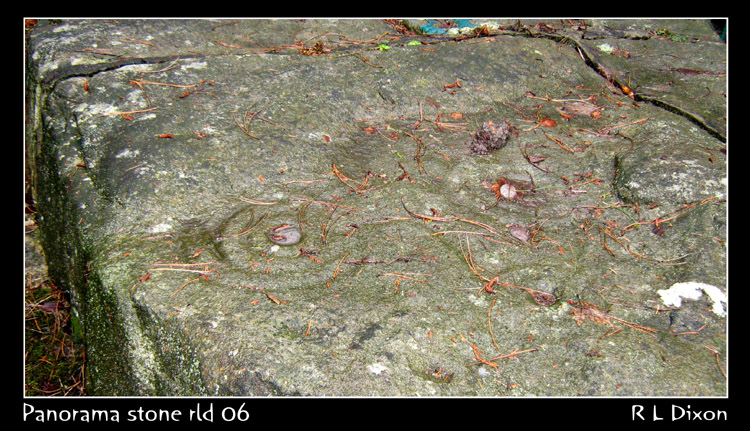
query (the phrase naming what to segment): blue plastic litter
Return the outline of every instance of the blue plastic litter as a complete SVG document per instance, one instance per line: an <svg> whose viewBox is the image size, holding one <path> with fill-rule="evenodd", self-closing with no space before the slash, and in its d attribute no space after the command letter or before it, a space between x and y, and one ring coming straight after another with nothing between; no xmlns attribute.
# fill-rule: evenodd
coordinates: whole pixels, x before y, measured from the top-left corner
<svg viewBox="0 0 750 431"><path fill-rule="evenodd" d="M427 24L422 26L421 29L424 34L437 35L444 34L450 29L444 27L444 20L428 20ZM450 20L456 27L461 28L472 28L477 26L472 24L470 19L453 19L455 20Z"/></svg>

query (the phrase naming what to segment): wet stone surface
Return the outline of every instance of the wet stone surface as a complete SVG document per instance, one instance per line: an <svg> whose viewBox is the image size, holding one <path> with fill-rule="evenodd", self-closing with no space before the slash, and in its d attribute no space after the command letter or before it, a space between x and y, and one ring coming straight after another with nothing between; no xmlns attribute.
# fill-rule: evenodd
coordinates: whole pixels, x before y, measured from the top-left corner
<svg viewBox="0 0 750 431"><path fill-rule="evenodd" d="M477 31L433 36L412 33L420 21L398 25L380 20L42 20L27 34L27 139L41 242L53 281L70 289L86 333L90 393L98 395L526 396L725 396L726 315L715 314L707 294L669 307L657 292L683 282L704 283L726 293L726 46L704 20L498 22ZM486 123L508 125L502 145L473 154L469 144ZM299 243L281 234L282 246L269 241L274 229L287 224L300 233ZM699 104L694 96L700 87L708 90Z"/></svg>

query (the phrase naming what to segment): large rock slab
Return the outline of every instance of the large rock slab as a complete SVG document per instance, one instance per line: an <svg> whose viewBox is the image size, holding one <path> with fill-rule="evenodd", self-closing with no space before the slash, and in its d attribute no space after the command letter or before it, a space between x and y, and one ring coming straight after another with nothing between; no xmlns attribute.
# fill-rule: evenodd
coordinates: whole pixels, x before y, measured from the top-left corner
<svg viewBox="0 0 750 431"><path fill-rule="evenodd" d="M34 186L40 232L52 280L70 289L87 344L89 391L97 395L514 396L726 396L726 144L726 49L706 20L490 22L454 34L416 35L425 23L366 20L42 20L27 35L27 171ZM472 154L468 144L487 121L511 127L505 145L485 155ZM677 302L663 292L679 282L716 287ZM289 224L302 234L299 243L280 246L269 239L272 228Z"/></svg>

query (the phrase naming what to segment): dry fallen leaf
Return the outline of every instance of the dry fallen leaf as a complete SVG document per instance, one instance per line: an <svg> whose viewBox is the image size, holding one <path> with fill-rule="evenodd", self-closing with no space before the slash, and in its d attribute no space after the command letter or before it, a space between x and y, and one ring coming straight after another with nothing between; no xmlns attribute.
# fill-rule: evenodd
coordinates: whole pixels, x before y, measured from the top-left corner
<svg viewBox="0 0 750 431"><path fill-rule="evenodd" d="M579 307L574 307L571 311L573 318L579 326L588 318L590 320L595 323L603 325L614 326L612 323L608 314L598 309L594 304L581 301L580 304L568 300L568 303L572 305L579 305Z"/></svg>
<svg viewBox="0 0 750 431"><path fill-rule="evenodd" d="M515 238L525 243L527 243L529 239L529 234L528 229L522 226L518 225L513 225L510 229L510 234Z"/></svg>
<svg viewBox="0 0 750 431"><path fill-rule="evenodd" d="M52 301L48 301L43 303L38 306L38 308L48 313L57 314L58 314L59 310L64 306L60 305L60 303Z"/></svg>
<svg viewBox="0 0 750 431"><path fill-rule="evenodd" d="M433 108L438 109L440 108L441 104L430 97L428 95L425 99L425 101L433 107Z"/></svg>
<svg viewBox="0 0 750 431"><path fill-rule="evenodd" d="M537 304L544 306L549 306L557 302L559 299L552 294L547 292L535 291L531 292L532 297Z"/></svg>
<svg viewBox="0 0 750 431"><path fill-rule="evenodd" d="M529 155L528 159L530 163L535 164L542 162L542 161L546 160L547 156Z"/></svg>
<svg viewBox="0 0 750 431"><path fill-rule="evenodd" d="M557 108L560 113L573 117L578 115L589 116L592 118L600 118L602 108L594 104L586 102L570 101L568 102L564 102L561 106Z"/></svg>

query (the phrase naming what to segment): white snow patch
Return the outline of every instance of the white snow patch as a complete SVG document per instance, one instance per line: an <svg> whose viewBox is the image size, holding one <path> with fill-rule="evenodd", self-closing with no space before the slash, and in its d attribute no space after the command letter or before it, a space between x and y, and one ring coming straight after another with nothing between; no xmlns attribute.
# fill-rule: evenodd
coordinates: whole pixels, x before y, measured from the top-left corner
<svg viewBox="0 0 750 431"><path fill-rule="evenodd" d="M669 289L656 291L661 297L665 305L679 307L682 303L682 299L687 299L696 300L700 298L703 293L707 294L713 304L713 312L720 316L724 316L726 311L723 304L727 304L727 297L718 287L703 283L695 282L674 283Z"/></svg>
<svg viewBox="0 0 750 431"><path fill-rule="evenodd" d="M187 69L205 69L208 63L204 62L191 62L193 63L186 64L182 66L182 68Z"/></svg>
<svg viewBox="0 0 750 431"><path fill-rule="evenodd" d="M382 373L389 370L388 369L388 368L378 363L373 363L375 364L368 365L367 368L370 372L376 375L380 375Z"/></svg>
<svg viewBox="0 0 750 431"><path fill-rule="evenodd" d="M169 224L164 223L160 223L152 227L152 233L163 233L168 232L172 230L172 226Z"/></svg>
<svg viewBox="0 0 750 431"><path fill-rule="evenodd" d="M139 155L139 150L135 150L125 149L125 150L115 155L115 158L121 158L125 157L129 158L133 158Z"/></svg>

